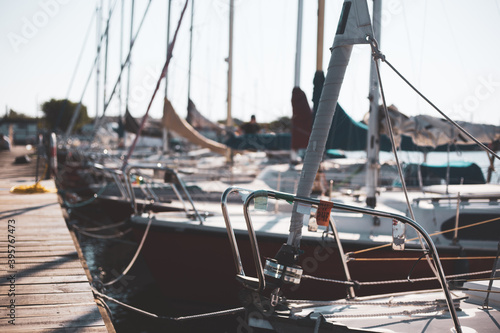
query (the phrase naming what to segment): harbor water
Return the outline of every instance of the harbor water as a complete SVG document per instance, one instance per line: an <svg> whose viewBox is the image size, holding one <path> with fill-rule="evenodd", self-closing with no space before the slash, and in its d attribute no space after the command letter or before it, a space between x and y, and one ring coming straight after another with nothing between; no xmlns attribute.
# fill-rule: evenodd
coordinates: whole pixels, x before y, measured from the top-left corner
<svg viewBox="0 0 500 333"><path fill-rule="evenodd" d="M76 232L77 236L95 285L103 293L121 302L159 317L155 318L135 310L128 309L111 301L106 300L116 332L121 333L186 332L246 332L245 327L243 313L199 319L176 321L161 317L178 317L209 313L227 309L209 304L195 303L174 299L169 299L163 296L158 285L162 281L154 281L145 262L140 255L128 273L112 286L103 287L99 281L107 282L118 277L130 263L138 247L137 242L133 241L125 226L97 232ZM116 223L97 209L74 209L70 211L70 224L77 224L81 230L94 230L96 226ZM185 293L190 293L190 283L203 283L194 275L191 281L186 281L185 285L171 287L185 289ZM168 255L174 255L165 253L157 265L168 265Z"/></svg>

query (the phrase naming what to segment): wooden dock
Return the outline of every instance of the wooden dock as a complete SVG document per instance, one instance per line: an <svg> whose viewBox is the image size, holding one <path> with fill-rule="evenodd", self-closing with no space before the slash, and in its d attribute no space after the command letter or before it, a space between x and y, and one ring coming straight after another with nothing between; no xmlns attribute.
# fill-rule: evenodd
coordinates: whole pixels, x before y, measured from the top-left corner
<svg viewBox="0 0 500 333"><path fill-rule="evenodd" d="M9 191L12 186L34 184L35 177L0 179L0 332L115 332L104 308L96 304L89 283L89 277L84 269L86 265L78 245L67 228L56 193L30 194L14 194ZM50 180L40 182L44 187L55 189L54 182Z"/></svg>

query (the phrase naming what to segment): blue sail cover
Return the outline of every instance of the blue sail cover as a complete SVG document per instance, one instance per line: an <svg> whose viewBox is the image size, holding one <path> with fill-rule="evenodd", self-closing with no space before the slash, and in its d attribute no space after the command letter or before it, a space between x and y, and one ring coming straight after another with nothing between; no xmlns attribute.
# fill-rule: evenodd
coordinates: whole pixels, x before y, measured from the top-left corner
<svg viewBox="0 0 500 333"><path fill-rule="evenodd" d="M358 122L351 118L339 104L337 104L329 134L326 144L326 149L341 149L347 151L366 151L368 130L368 126L362 122ZM224 143L233 149L242 150L287 150L291 149L291 133L281 133L279 134L259 134L232 136ZM424 152L437 151L447 151L449 145L443 145L435 147L429 146L419 146L415 144L410 136L405 135L401 135L401 150L406 151L420 151ZM380 137L380 151L392 151L390 139L383 133ZM449 150L475 150L477 147L470 145L451 145Z"/></svg>
<svg viewBox="0 0 500 333"><path fill-rule="evenodd" d="M237 136L232 134L224 143L229 147L235 150L245 150L260 151L271 150L275 151L280 150L291 150L291 134L289 133L270 134L246 134Z"/></svg>
<svg viewBox="0 0 500 333"><path fill-rule="evenodd" d="M449 165L445 164L437 165L425 163L419 164L409 164L405 166L404 174L406 183L409 186L419 186L419 171L423 186L442 184L446 182L448 171L449 173L449 184L485 184L486 182L481 168L474 162L450 161Z"/></svg>
<svg viewBox="0 0 500 333"><path fill-rule="evenodd" d="M341 149L349 151L366 150L368 126L360 122L354 121L344 110L338 103L337 103L326 145L326 149Z"/></svg>
<svg viewBox="0 0 500 333"><path fill-rule="evenodd" d="M339 104L337 104L326 146L326 149L342 149L348 151L365 151L367 143L368 126L362 122L357 122L350 117ZM477 150L477 146L468 144L450 144L449 148L447 144L436 146L427 146L415 144L411 136L401 134L401 145L400 149L404 151L415 151L428 152L433 151L462 150L464 151ZM380 151L393 151L389 137L384 134L380 134Z"/></svg>

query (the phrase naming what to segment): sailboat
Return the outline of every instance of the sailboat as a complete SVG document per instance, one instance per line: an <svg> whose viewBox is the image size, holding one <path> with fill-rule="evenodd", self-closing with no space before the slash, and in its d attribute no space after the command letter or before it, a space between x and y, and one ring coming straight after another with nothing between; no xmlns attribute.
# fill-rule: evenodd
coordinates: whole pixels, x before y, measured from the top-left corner
<svg viewBox="0 0 500 333"><path fill-rule="evenodd" d="M345 297L346 287L342 285L326 289L320 279L356 282L361 287L357 295L371 295L389 291L414 290L440 286L432 276L433 270L420 258L422 254L420 242L408 231L405 246L416 251L406 252L393 252L388 244L392 238L392 225L389 217L375 217L355 211L339 212L333 205L333 217L338 227L338 235L334 235L331 228L318 227L315 214L306 208L295 224L301 235L301 254L298 264L314 277L304 282L300 288L292 288L290 295L299 299L310 297L323 300ZM216 202L206 200L195 203L197 211L204 213L164 212L153 214L137 211L130 220L138 240L145 239L141 252L164 293L168 297L223 304L236 304L238 284L231 273L234 260L228 250L232 246L226 235L226 227ZM487 276L492 267L497 247L494 241L460 239L460 243L451 243L440 232L434 237L440 256L447 258L443 263L444 274L462 277L479 273L483 276ZM263 256L272 257L278 252L289 234L289 216L292 206L282 203L267 205L265 211L257 212L259 218L253 219L253 229L259 241L259 247ZM242 258L245 262L252 261L252 239L248 236L245 214L235 202L242 202L253 189L232 190L227 211L237 215L231 222L236 240L244 250L240 251ZM382 202L377 203L377 209L405 216L406 208L400 205L401 192L394 191ZM456 215L456 204L451 211L449 202L452 198L448 195L446 203L440 200L439 206L430 202L434 211L452 212ZM332 271L329 267L346 265L345 261L349 261L350 276L346 277L342 270ZM425 231L435 227L435 221L418 219ZM374 285L360 283L367 279L366 271L374 272L370 276L381 283ZM347 254L342 260L332 254L341 251L336 239L342 240L342 248ZM313 145L315 140L326 140L326 135L322 134L318 137L311 136L309 143ZM320 127L331 123L331 117L317 121ZM318 163L322 160L323 152L319 147L315 152ZM496 203L488 199L488 203L477 208L484 210L489 205L494 207ZM397 273L392 269L396 260L402 271ZM189 280L189 291L174 286L183 285ZM390 256L390 260L381 261L380 256ZM357 202L356 206L365 209L363 202ZM398 207L388 206L393 201L398 202ZM429 209L421 200L422 210ZM298 196L310 196L300 191ZM318 263L329 263L326 268ZM335 109L335 105L329 105L330 110ZM304 170L309 162L310 158L304 164ZM470 204L474 198L466 198ZM494 219L500 216L496 210ZM457 229L452 226L450 233ZM374 250L365 253L367 248ZM488 234L488 230L480 233ZM477 214L479 210L470 213Z"/></svg>
<svg viewBox="0 0 500 333"><path fill-rule="evenodd" d="M231 246L218 202L214 200L200 200L191 208L167 212L150 213L152 205L144 204L141 208L133 195L134 191L129 191L132 200L129 204L135 214L129 219L138 240L145 239L141 252L164 293L173 298L229 304L238 304L237 290L239 286L232 273L233 258L229 250ZM333 280L346 280L345 273L319 267L319 263L326 262L331 265L344 265L343 261L332 255L341 250L335 240L340 238L343 242L343 249L349 254L351 275L347 280L364 281L366 270L373 270L373 277L380 281L405 280L410 271L412 282L396 282L395 286L363 285L358 295L376 294L388 290L400 291L426 288L439 284L434 280L414 280L428 277L432 272L419 258L420 252L404 253L404 258L400 258L400 253L392 253L387 247L371 252L364 258L356 257L357 252L367 248L385 245L392 235L392 228L387 226L386 221L354 212L341 213L333 211L339 230L338 238L332 234L332 230L317 226L316 217L305 220L302 216L299 222L303 233L301 250L305 252L299 263L312 276ZM461 241L457 246L444 241L437 245L441 255L454 258L443 263L445 274L482 272L492 267L496 251L495 242L475 241L469 245ZM253 221L256 235L266 240L259 244L263 254L273 258L290 232L288 222L291 205L281 204L267 207L267 213L260 213L258 221ZM293 296L299 298L313 297L319 299L341 298L347 293L344 285L325 290L321 281L311 279L298 288L290 291ZM239 206L230 205L229 210L236 210L239 216L233 223L236 237L243 248L242 256L251 261L251 240L247 235L245 217ZM146 170L164 173L164 180L179 183L167 166L155 164L151 165L130 165L131 170ZM379 262L378 257L382 253L401 259L399 265L405 273L396 275L392 271L393 261ZM377 204L378 209L401 213L405 209L396 209L381 202ZM460 266L467 259L462 256L464 247L468 255L480 258ZM241 201L249 191L240 191L230 202ZM405 245L409 248L420 249L419 241L410 241ZM189 280L189 291L175 286L184 285ZM329 125L329 120L321 120L318 124ZM136 187L147 186L147 183L137 182ZM311 294L307 284L317 291ZM394 192L394 197L398 198L402 194ZM221 184L211 183L210 186L215 187ZM155 199L151 196L150 203Z"/></svg>
<svg viewBox="0 0 500 333"><path fill-rule="evenodd" d="M492 298L494 281L498 267L496 259L489 276L493 279L484 284L472 282L451 290L451 283L445 275L442 258L445 249L437 249L426 229L415 221L413 215L409 217L386 210L379 210L310 198L311 189L323 155L328 129L331 122L353 46L357 44L369 44L372 48L376 65L382 57L373 33L366 0L345 0L332 49L330 64L315 123L306 154L304 166L296 195L266 190L251 191L245 194L243 207L252 256L249 261L253 263L254 272L249 274L246 270L248 263L242 254L239 240L226 201L228 194L235 192L241 193L243 189L229 188L222 199L222 206L232 250L237 279L243 288L240 298L247 311L246 319L247 329L263 329L276 332L376 332L386 331L407 332L442 332L446 331L461 332L497 331L500 317L498 298ZM354 289L362 284L359 280L354 281L343 250L345 242L337 231L335 220L342 212L346 212L372 216L392 226L392 249L399 254L405 253L406 238L405 229L411 226L418 234L421 242L420 255L426 259L433 276L439 280L440 290L382 294L361 298ZM302 282L307 282L313 277L304 274L305 269L303 257L310 235L304 232L304 218L315 215L318 224L331 228L338 247L341 264L337 266L326 265L331 270L344 270L346 277L351 283L347 284L347 298L324 301L314 288L310 288L308 300L297 299L285 286L308 287ZM254 209L265 209L270 199L285 201L293 205L288 238L275 257L265 259L264 266L261 249L269 242L266 238L258 240L260 227L257 214L251 214L250 207L253 202ZM371 278L386 269L391 272L403 267L399 265L386 265L380 257L378 266L364 271L364 278ZM323 282L340 283L331 279L312 278ZM306 258L321 258L316 255L306 254ZM363 219L359 219L351 223L359 223ZM411 269L407 279L413 274ZM390 255L390 250L383 255ZM381 283L375 279L374 284ZM482 293L479 297L475 292Z"/></svg>

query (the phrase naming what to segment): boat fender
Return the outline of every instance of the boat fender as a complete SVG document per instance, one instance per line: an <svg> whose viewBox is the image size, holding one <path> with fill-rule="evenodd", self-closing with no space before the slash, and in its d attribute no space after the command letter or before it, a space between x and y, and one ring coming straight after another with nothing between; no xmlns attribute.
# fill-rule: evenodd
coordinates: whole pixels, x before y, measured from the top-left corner
<svg viewBox="0 0 500 333"><path fill-rule="evenodd" d="M57 173L57 142L56 135L55 133L51 133L50 140L50 152L49 150L50 156L50 164L52 175L56 175Z"/></svg>

